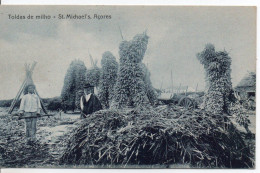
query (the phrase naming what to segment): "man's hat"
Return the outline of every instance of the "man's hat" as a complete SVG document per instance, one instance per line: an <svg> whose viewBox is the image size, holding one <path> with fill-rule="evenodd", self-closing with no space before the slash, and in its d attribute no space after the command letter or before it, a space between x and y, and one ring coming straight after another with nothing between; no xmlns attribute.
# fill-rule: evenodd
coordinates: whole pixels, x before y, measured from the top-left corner
<svg viewBox="0 0 260 173"><path fill-rule="evenodd" d="M84 88L93 88L94 86L88 83L84 85Z"/></svg>

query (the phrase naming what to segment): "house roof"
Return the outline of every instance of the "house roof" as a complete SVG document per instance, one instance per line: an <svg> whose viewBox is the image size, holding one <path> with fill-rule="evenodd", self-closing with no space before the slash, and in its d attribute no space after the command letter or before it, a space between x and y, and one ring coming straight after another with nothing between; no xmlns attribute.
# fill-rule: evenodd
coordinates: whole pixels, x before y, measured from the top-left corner
<svg viewBox="0 0 260 173"><path fill-rule="evenodd" d="M187 86L169 86L171 87L163 88L163 90L167 90L171 91L172 90L177 91L178 90L182 91L182 90L186 91L187 88L187 92L195 92L195 89L191 87Z"/></svg>
<svg viewBox="0 0 260 173"><path fill-rule="evenodd" d="M248 89L252 90L253 88L255 91L256 85L256 74L255 72L251 72L247 74L238 84L235 88L235 89L239 89L237 90L242 89L247 90Z"/></svg>

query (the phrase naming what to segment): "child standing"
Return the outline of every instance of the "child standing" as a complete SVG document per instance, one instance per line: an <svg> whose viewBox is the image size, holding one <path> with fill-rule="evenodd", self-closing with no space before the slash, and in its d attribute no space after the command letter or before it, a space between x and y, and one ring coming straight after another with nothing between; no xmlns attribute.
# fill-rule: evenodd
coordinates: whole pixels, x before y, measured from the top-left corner
<svg viewBox="0 0 260 173"><path fill-rule="evenodd" d="M29 84L25 89L24 95L22 98L19 111L20 115L24 117L25 118L26 128L26 135L27 141L28 143L35 142L36 140L36 126L37 116L41 115L40 114L41 108L41 103L39 98L35 93L35 87L33 84Z"/></svg>

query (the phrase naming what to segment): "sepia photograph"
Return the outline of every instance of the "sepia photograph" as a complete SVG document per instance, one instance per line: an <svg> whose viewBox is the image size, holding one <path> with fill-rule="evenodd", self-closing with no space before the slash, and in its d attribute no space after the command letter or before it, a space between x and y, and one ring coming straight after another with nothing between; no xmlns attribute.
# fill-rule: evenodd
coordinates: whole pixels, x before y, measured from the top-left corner
<svg viewBox="0 0 260 173"><path fill-rule="evenodd" d="M0 133L0 168L155 168L184 169L255 169L256 103L256 29L257 8L253 6L106 6L25 6L0 6Z"/></svg>

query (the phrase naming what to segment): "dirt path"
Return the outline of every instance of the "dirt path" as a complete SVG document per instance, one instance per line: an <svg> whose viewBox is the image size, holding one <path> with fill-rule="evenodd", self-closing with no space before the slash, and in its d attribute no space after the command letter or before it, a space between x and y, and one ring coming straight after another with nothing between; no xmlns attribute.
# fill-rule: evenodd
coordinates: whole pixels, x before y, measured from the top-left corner
<svg viewBox="0 0 260 173"><path fill-rule="evenodd" d="M63 144L70 133L71 130L76 127L75 122L80 121L79 117L81 116L77 114L72 115L66 114L62 114L62 118L58 121L57 125L53 127L49 127L47 126L38 128L38 132L39 136L38 138L41 144L42 143L47 143L47 146L49 150L49 153L56 159L58 159L61 155L62 152L64 148Z"/></svg>
<svg viewBox="0 0 260 173"><path fill-rule="evenodd" d="M79 116L75 114L71 115L66 114L62 114L61 119L59 116L49 117L51 118L45 117L39 118L37 121L37 134L36 134L38 141L33 145L29 145L26 143L25 132L25 125L24 120L19 120L15 117L9 115L3 114L0 117L0 130L1 134L0 143L0 167L53 167L58 166L58 159L61 155L64 148L63 144L70 133L70 129L71 131L76 125L73 123L80 121Z"/></svg>

